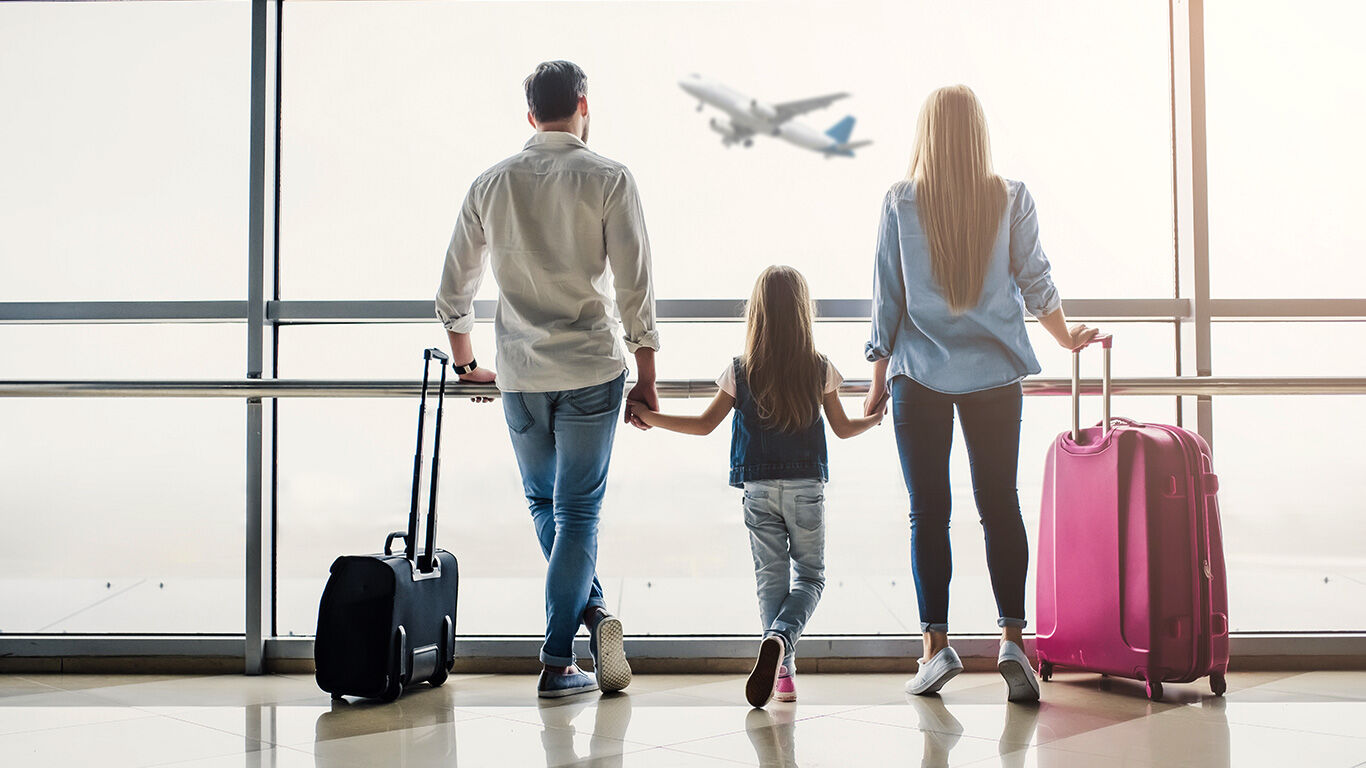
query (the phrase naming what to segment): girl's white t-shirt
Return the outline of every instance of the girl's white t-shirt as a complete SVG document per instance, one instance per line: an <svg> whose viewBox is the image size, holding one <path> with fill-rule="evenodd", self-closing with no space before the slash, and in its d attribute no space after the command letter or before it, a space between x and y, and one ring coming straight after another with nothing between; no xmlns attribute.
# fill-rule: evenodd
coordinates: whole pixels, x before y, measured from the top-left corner
<svg viewBox="0 0 1366 768"><path fill-rule="evenodd" d="M720 390L733 397L736 395L735 367L733 363L727 366L715 381ZM844 380L834 365L827 360L826 365L826 378L823 390L823 395L837 390Z"/></svg>

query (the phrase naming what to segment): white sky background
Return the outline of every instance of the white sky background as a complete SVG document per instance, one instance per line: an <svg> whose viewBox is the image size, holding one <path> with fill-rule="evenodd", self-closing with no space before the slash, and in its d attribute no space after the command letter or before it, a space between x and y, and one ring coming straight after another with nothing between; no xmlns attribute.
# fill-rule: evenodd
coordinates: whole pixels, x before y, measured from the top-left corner
<svg viewBox="0 0 1366 768"><path fill-rule="evenodd" d="M284 299L427 298L433 294L455 211L475 174L519 148L529 134L520 82L539 60L568 57L589 73L593 149L630 165L642 189L660 298L745 296L762 267L782 261L803 270L819 298L867 297L881 195L907 168L916 112L929 89L956 81L972 85L987 108L998 172L1027 182L1039 205L1044 245L1066 298L1171 297L1171 177L1167 10L1163 2L857 2L305 2L286 4L281 286ZM242 299L245 279L249 3L0 4L0 264L0 300ZM1212 257L1215 296L1362 296L1362 184L1363 57L1356 40L1366 9L1348 2L1251 3L1207 2ZM0 524L18 541L45 537L40 510L59 510L85 531L74 546L93 576L117 567L185 574L241 572L240 408L224 402L0 401ZM282 571L311 577L339 550L370 550L406 497L410 407L379 401L290 402L282 410ZM1308 438L1300 425L1324 411L1324 401L1292 398L1266 428L1269 399L1218 405L1224 509L1266 522L1229 527L1230 554L1321 553L1325 541L1359 541L1362 488L1348 453ZM604 569L621 574L745 575L749 564L724 473L726 434L706 439L623 433L608 506L620 515L604 546ZM241 326L0 326L0 377L241 376ZM904 496L888 426L872 435L832 445L831 507L858 524L832 529L831 564L854 573L904 573ZM466 569L533 576L541 565L521 512L513 463L494 408L455 411L466 434L490 435L488 452L452 454L443 477L480 476L470 499L487 531L452 509L447 530L468 540ZM725 148L675 81L696 71L767 102L849 90L851 98L800 119L822 131L848 113L858 117L853 138L874 141L853 159L826 158L762 136L752 149ZM415 349L444 341L436 326L297 328L283 332L283 376L402 377L415 375ZM1366 343L1357 324L1216 327L1215 373L1361 373L1360 356L1340 351ZM710 377L739 349L741 325L666 325L661 376ZM1027 515L1034 514L1043 449L1065 422L1065 401L1035 398L1028 405L1020 484ZM1171 333L1157 324L1120 327L1116 375L1170 375ZM851 377L864 377L862 323L822 326L820 344ZM964 460L954 459L962 573L982 570ZM201 535L229 545L185 553L158 531L177 531L189 506ZM1311 500L1294 481L1261 485L1265 455L1319 487ZM631 542L697 538L705 542L637 561ZM1125 416L1172 421L1170 398L1116 406ZM1066 375L1067 356L1035 337L1046 375ZM1338 398L1333 413L1361 425L1363 398ZM31 573L40 559L6 555L0 575ZM657 503L657 465L683 493ZM477 329L480 358L492 359L490 325ZM70 463L86 467L79 483L68 481ZM293 610L307 624L309 594Z"/></svg>

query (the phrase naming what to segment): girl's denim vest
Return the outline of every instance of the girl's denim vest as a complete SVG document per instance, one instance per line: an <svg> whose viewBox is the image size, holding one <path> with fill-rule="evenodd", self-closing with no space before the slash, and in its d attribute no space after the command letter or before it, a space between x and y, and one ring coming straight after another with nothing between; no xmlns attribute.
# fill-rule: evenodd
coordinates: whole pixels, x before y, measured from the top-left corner
<svg viewBox="0 0 1366 768"><path fill-rule="evenodd" d="M816 420L807 428L795 433L786 433L761 425L756 404L749 389L741 361L738 357L733 360L736 389L732 434L730 486L741 487L749 480L812 479L828 480L827 451L824 424L818 410ZM822 364L822 378L824 382L825 368Z"/></svg>

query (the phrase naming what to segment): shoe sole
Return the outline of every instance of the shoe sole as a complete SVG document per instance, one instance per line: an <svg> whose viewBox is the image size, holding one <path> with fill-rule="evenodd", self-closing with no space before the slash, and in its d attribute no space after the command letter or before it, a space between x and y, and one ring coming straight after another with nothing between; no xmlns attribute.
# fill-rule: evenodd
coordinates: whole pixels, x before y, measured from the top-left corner
<svg viewBox="0 0 1366 768"><path fill-rule="evenodd" d="M1008 689L1008 701L1012 702L1033 701L1039 701L1040 693L1036 683L1034 683L1032 673L1015 659L1006 659L998 661L998 670L1007 683Z"/></svg>
<svg viewBox="0 0 1366 768"><path fill-rule="evenodd" d="M763 641L754 667L746 683L746 701L756 708L762 708L773 697L784 648L781 640L771 636Z"/></svg>
<svg viewBox="0 0 1366 768"><path fill-rule="evenodd" d="M600 689L596 683L592 685L551 691L538 691L538 697L548 699L565 697L578 694L589 693Z"/></svg>
<svg viewBox="0 0 1366 768"><path fill-rule="evenodd" d="M907 689L907 693L914 695L927 695L937 693L941 688L962 671L962 666L950 668L943 674L923 690L915 691Z"/></svg>
<svg viewBox="0 0 1366 768"><path fill-rule="evenodd" d="M773 697L776 701L788 703L795 702L797 701L797 695L795 692L791 693L775 692Z"/></svg>
<svg viewBox="0 0 1366 768"><path fill-rule="evenodd" d="M626 688L632 680L633 675L631 668L624 652L624 630L620 619L608 617L601 620L595 628L598 653L594 660L596 666L595 671L599 687L603 692L615 692Z"/></svg>

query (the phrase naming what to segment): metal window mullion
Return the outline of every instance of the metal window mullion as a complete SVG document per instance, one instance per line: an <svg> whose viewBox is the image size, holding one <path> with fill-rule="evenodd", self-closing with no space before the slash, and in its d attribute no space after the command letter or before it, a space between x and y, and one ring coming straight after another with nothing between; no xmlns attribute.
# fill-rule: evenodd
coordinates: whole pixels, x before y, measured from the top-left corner
<svg viewBox="0 0 1366 768"><path fill-rule="evenodd" d="M265 229L264 225L265 139L267 16L267 0L252 0L251 18L249 202L247 264L248 278L246 375L248 379L260 379L262 374L265 315L264 284ZM263 456L263 424L262 401L258 396L246 399L245 608L244 672L250 676L264 672L265 648L265 617L266 599L263 575L264 552L262 488Z"/></svg>
<svg viewBox="0 0 1366 768"><path fill-rule="evenodd" d="M1173 102L1176 238L1178 266L1178 289L1191 303L1195 376L1212 377L1211 350L1212 305L1210 295L1206 113L1203 18L1203 0L1171 0L1170 11L1171 24ZM1196 430L1206 440L1213 445L1212 399L1207 394L1196 397Z"/></svg>

